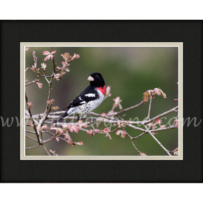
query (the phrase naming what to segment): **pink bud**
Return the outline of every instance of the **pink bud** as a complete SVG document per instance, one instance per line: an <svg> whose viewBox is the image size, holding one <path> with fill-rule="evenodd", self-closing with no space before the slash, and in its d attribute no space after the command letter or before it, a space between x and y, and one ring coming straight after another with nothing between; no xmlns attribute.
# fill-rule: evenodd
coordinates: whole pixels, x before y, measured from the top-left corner
<svg viewBox="0 0 203 203"><path fill-rule="evenodd" d="M80 58L80 55L75 53L74 54L72 57L72 60Z"/></svg>
<svg viewBox="0 0 203 203"><path fill-rule="evenodd" d="M47 103L51 105L53 104L54 100L55 99L50 99L52 100L48 100Z"/></svg>
<svg viewBox="0 0 203 203"><path fill-rule="evenodd" d="M81 140L80 142L76 142L73 144L80 146L84 145L83 144L83 142Z"/></svg>
<svg viewBox="0 0 203 203"><path fill-rule="evenodd" d="M55 156L58 156L58 154L54 151L50 149L49 151Z"/></svg>
<svg viewBox="0 0 203 203"><path fill-rule="evenodd" d="M166 126L167 125L162 125L158 128L160 129L161 128L165 128Z"/></svg>
<svg viewBox="0 0 203 203"><path fill-rule="evenodd" d="M64 61L62 62L61 62L63 66L63 68L68 67L70 64L68 62Z"/></svg>
<svg viewBox="0 0 203 203"><path fill-rule="evenodd" d="M116 135L121 135L122 138L125 138L125 136L127 133L125 131L121 130L117 130L116 133Z"/></svg>
<svg viewBox="0 0 203 203"><path fill-rule="evenodd" d="M83 127L87 128L88 127L86 123L83 123L82 119L81 121L80 119L77 123L79 124L80 128Z"/></svg>
<svg viewBox="0 0 203 203"><path fill-rule="evenodd" d="M155 124L161 124L162 123L162 119L161 121L159 118L155 120Z"/></svg>
<svg viewBox="0 0 203 203"><path fill-rule="evenodd" d="M43 83L36 82L36 83L40 89L42 88L43 84Z"/></svg>
<svg viewBox="0 0 203 203"><path fill-rule="evenodd" d="M120 97L116 97L114 100L113 98L114 102L113 106L115 107L119 106L120 111L122 108L121 104L119 104L123 101L119 99L121 98Z"/></svg>
<svg viewBox="0 0 203 203"><path fill-rule="evenodd" d="M88 136L93 135L94 135L94 131L92 130L88 130L90 131L87 131Z"/></svg>
<svg viewBox="0 0 203 203"><path fill-rule="evenodd" d="M60 80L61 74L54 74L54 79L58 81Z"/></svg>
<svg viewBox="0 0 203 203"><path fill-rule="evenodd" d="M55 55L56 51L52 51L51 54L49 51L45 51L44 50L43 55L47 55L44 59L44 61L46 61L50 59L50 58L53 59L54 57L54 53Z"/></svg>
<svg viewBox="0 0 203 203"><path fill-rule="evenodd" d="M41 68L45 70L47 66L45 63L41 63Z"/></svg>
<svg viewBox="0 0 203 203"><path fill-rule="evenodd" d="M48 51L43 51L43 55L47 55L51 53Z"/></svg>
<svg viewBox="0 0 203 203"><path fill-rule="evenodd" d="M103 131L104 133L108 133L110 130L110 128L108 127L104 128Z"/></svg>
<svg viewBox="0 0 203 203"><path fill-rule="evenodd" d="M70 55L67 51L66 53L62 54L61 55L66 62L67 62L70 57Z"/></svg>
<svg viewBox="0 0 203 203"><path fill-rule="evenodd" d="M157 95L161 95L161 92L159 88L154 88L154 91Z"/></svg>
<svg viewBox="0 0 203 203"><path fill-rule="evenodd" d="M140 156L148 156L144 153L141 152L137 155Z"/></svg>
<svg viewBox="0 0 203 203"><path fill-rule="evenodd" d="M52 106L51 110L58 110L60 108L57 106L53 107Z"/></svg>
<svg viewBox="0 0 203 203"><path fill-rule="evenodd" d="M161 95L165 98L167 98L165 93L160 89L158 88L154 88L154 90L155 94L160 95Z"/></svg>
<svg viewBox="0 0 203 203"><path fill-rule="evenodd" d="M108 118L108 114L104 113L100 114L103 116L107 116Z"/></svg>
<svg viewBox="0 0 203 203"><path fill-rule="evenodd" d="M45 125L41 127L42 131L44 129L48 130L46 129L50 129L46 126L48 125Z"/></svg>
<svg viewBox="0 0 203 203"><path fill-rule="evenodd" d="M72 139L68 132L66 132L62 135L64 135L64 139L67 139L68 140L68 144L72 143Z"/></svg>
<svg viewBox="0 0 203 203"><path fill-rule="evenodd" d="M32 67L33 68L30 68L33 72L38 73L39 73L39 69L36 68L34 64Z"/></svg>
<svg viewBox="0 0 203 203"><path fill-rule="evenodd" d="M32 108L32 104L33 106L32 102L27 102L28 107L29 109Z"/></svg>
<svg viewBox="0 0 203 203"><path fill-rule="evenodd" d="M111 92L111 86L107 86L106 91L106 96L109 97L111 96L110 90Z"/></svg>
<svg viewBox="0 0 203 203"><path fill-rule="evenodd" d="M53 128L52 126L51 131L54 130L56 131L56 134L63 134L63 132L64 132L62 128L54 127Z"/></svg>
<svg viewBox="0 0 203 203"><path fill-rule="evenodd" d="M178 120L174 120L175 124L176 123L175 125L178 129Z"/></svg>

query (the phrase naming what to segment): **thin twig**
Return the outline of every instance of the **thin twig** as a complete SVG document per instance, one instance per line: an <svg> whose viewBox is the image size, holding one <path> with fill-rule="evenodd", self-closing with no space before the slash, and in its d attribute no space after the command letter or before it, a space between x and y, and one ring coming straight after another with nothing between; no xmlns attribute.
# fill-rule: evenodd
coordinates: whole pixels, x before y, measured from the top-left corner
<svg viewBox="0 0 203 203"><path fill-rule="evenodd" d="M34 134L37 132L26 130L26 132Z"/></svg>
<svg viewBox="0 0 203 203"><path fill-rule="evenodd" d="M50 75L52 76L42 75L39 73L38 73L38 77L41 77L50 78L54 76Z"/></svg>
<svg viewBox="0 0 203 203"><path fill-rule="evenodd" d="M122 125L122 128L125 133L126 131L126 133L130 139L132 144L139 154L140 152L136 146L135 145L133 141L133 137L131 136L130 135L125 129ZM123 120L119 115L118 117L122 120Z"/></svg>
<svg viewBox="0 0 203 203"><path fill-rule="evenodd" d="M160 128L152 130L151 131L151 132L155 132L167 130L173 129L177 129L177 127L175 126L168 126L170 127Z"/></svg>
<svg viewBox="0 0 203 203"><path fill-rule="evenodd" d="M30 82L25 85L25 86L29 86L30 85L36 83L34 79L33 81Z"/></svg>
<svg viewBox="0 0 203 203"><path fill-rule="evenodd" d="M53 72L55 73L56 72L55 65L55 58L54 60L55 57L53 55ZM53 47L52 46L52 51L54 51Z"/></svg>
<svg viewBox="0 0 203 203"><path fill-rule="evenodd" d="M124 127L121 128L126 132L126 133L130 139L132 144L138 153L141 153L135 145L133 141L133 137L131 137L127 131L126 131Z"/></svg>
<svg viewBox="0 0 203 203"><path fill-rule="evenodd" d="M132 140L136 139L140 137L146 133L147 132L144 132L139 135L135 137L132 137Z"/></svg>
<svg viewBox="0 0 203 203"><path fill-rule="evenodd" d="M149 134L153 137L153 138L161 147L169 156L173 156L168 152L170 151L166 149L159 141L152 133L147 127L147 126L144 125L144 126Z"/></svg>
<svg viewBox="0 0 203 203"><path fill-rule="evenodd" d="M138 130L144 132L146 131L142 128L137 127L131 124L127 124L127 126L128 126L135 129L136 130Z"/></svg>
<svg viewBox="0 0 203 203"><path fill-rule="evenodd" d="M141 105L145 103L146 102L142 101L140 103L131 107L121 110L121 111L108 114L108 116L114 116L122 113L128 111Z"/></svg>
<svg viewBox="0 0 203 203"><path fill-rule="evenodd" d="M47 78L46 76L45 78L48 84L51 82L47 79Z"/></svg>
<svg viewBox="0 0 203 203"><path fill-rule="evenodd" d="M44 140L43 143L46 143L51 141L55 139L56 137L57 139L57 135L54 135L54 134L48 131L44 130L45 132L51 135L52 135L52 137L47 139L48 140ZM58 135L59 137L60 135L61 134Z"/></svg>
<svg viewBox="0 0 203 203"><path fill-rule="evenodd" d="M152 96L150 94L150 100L149 104L148 115L146 119L147 121L150 117L151 107L152 100Z"/></svg>
<svg viewBox="0 0 203 203"><path fill-rule="evenodd" d="M41 145L37 145L30 147L26 147L26 150L35 148L40 146Z"/></svg>
<svg viewBox="0 0 203 203"><path fill-rule="evenodd" d="M90 114L91 115L104 118L112 120L114 120L114 118L100 114L99 114L92 112L88 114Z"/></svg>
<svg viewBox="0 0 203 203"><path fill-rule="evenodd" d="M41 145L41 143L38 132L37 131L36 126L34 124L34 119L33 119L31 111L29 107L28 106L28 98L26 93L25 92L25 96L28 110L33 124L33 127L35 131L39 145Z"/></svg>
<svg viewBox="0 0 203 203"><path fill-rule="evenodd" d="M26 84L25 86L27 86L31 84L33 84L40 81L38 80L40 79L36 79Z"/></svg>
<svg viewBox="0 0 203 203"><path fill-rule="evenodd" d="M62 140L67 142L68 144L68 141L60 137L58 137L62 134L56 135L54 135L54 134L50 132L45 130L45 132L51 135L52 135L52 137L44 141L43 143L46 143L51 141L57 138L61 139Z"/></svg>
<svg viewBox="0 0 203 203"><path fill-rule="evenodd" d="M165 112L154 117L149 120L144 122L144 124L147 124L157 119L158 118L159 118L172 112L173 112L178 109L178 106L175 107Z"/></svg>
<svg viewBox="0 0 203 203"><path fill-rule="evenodd" d="M44 145L45 144L42 145L44 149L47 153L50 157L51 156L49 152Z"/></svg>
<svg viewBox="0 0 203 203"><path fill-rule="evenodd" d="M37 140L27 135L26 136L26 137L36 142L39 142ZM35 133L34 132L34 134L35 134Z"/></svg>

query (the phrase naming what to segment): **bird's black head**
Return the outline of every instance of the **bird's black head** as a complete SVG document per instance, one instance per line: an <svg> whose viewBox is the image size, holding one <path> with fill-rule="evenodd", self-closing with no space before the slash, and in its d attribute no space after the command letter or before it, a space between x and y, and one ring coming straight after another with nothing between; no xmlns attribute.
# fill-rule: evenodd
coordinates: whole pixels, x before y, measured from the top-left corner
<svg viewBox="0 0 203 203"><path fill-rule="evenodd" d="M105 84L105 82L101 74L96 72L91 74L90 74L87 80L90 81L90 85L96 87L103 87Z"/></svg>

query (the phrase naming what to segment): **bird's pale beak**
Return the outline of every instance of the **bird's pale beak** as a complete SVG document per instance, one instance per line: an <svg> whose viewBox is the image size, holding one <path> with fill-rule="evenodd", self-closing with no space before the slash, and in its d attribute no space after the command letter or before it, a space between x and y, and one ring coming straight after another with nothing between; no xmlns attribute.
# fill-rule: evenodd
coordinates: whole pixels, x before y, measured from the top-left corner
<svg viewBox="0 0 203 203"><path fill-rule="evenodd" d="M86 79L89 81L94 81L94 78L91 76L90 76Z"/></svg>

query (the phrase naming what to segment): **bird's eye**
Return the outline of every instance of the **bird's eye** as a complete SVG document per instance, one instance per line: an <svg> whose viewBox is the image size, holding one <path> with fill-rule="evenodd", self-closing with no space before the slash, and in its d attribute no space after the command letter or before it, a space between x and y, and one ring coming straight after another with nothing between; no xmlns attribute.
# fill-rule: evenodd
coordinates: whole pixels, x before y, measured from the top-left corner
<svg viewBox="0 0 203 203"><path fill-rule="evenodd" d="M98 75L94 76L97 78L98 78Z"/></svg>

